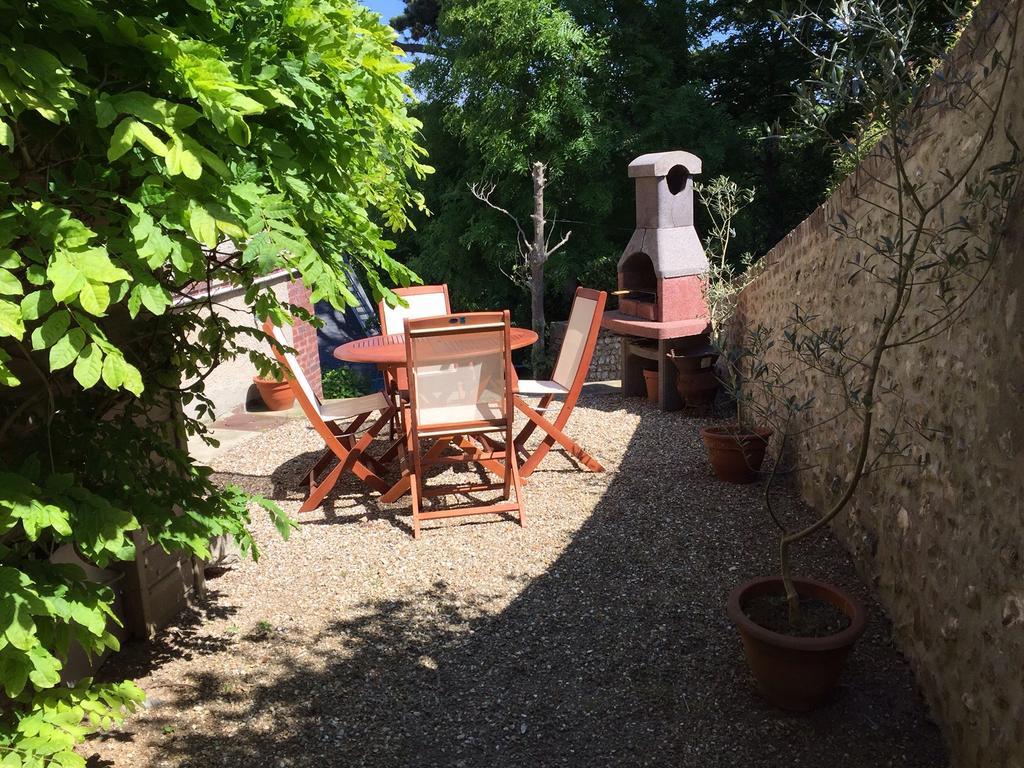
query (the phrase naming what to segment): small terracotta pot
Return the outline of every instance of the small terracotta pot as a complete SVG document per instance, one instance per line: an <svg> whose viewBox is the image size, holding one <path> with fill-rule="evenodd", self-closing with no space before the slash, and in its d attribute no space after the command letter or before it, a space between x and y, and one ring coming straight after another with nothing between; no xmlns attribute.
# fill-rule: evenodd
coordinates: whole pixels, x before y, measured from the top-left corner
<svg viewBox="0 0 1024 768"><path fill-rule="evenodd" d="M728 598L727 613L740 632L746 658L761 693L771 704L787 710L808 711L820 704L837 683L848 654L866 628L866 612L859 601L832 585L808 579L793 579L794 586L801 597L812 597L832 604L850 618L850 625L839 633L824 637L794 637L771 631L752 621L744 612L744 604L752 596L761 594L784 595L784 589L781 577L765 577L752 580L733 589Z"/></svg>
<svg viewBox="0 0 1024 768"><path fill-rule="evenodd" d="M652 402L657 403L659 399L659 378L657 370L649 369L644 369L643 373L647 394L647 399Z"/></svg>
<svg viewBox="0 0 1024 768"><path fill-rule="evenodd" d="M253 382L256 386L262 400L269 410L277 411L290 409L294 403L295 397L289 383L285 381L268 380L257 376L253 378Z"/></svg>
<svg viewBox="0 0 1024 768"><path fill-rule="evenodd" d="M756 427L751 430L740 431L737 425L704 427L700 430L715 475L721 481L742 484L754 482L762 465L772 430Z"/></svg>
<svg viewBox="0 0 1024 768"><path fill-rule="evenodd" d="M692 357L676 356L671 354L667 356L676 367L676 389L685 405L692 407L707 407L712 404L719 386L719 382L714 370L714 361L717 355L709 355L701 357ZM711 357L711 364L703 366L703 361Z"/></svg>

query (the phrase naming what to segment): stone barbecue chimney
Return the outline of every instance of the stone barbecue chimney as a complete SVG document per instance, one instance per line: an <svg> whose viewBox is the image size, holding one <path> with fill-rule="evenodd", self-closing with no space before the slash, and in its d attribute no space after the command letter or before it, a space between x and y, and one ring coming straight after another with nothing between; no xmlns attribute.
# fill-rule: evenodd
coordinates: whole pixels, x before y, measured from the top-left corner
<svg viewBox="0 0 1024 768"><path fill-rule="evenodd" d="M669 410L681 407L682 402L675 386L675 367L668 355L702 355L708 346L708 312L704 295L704 284L708 263L694 224L693 177L702 171L702 159L684 150L642 155L629 164L628 171L636 186L636 228L618 263L618 309L604 312L602 327L620 336L622 388L627 395L639 395L646 391L644 372L658 370L658 401L661 408Z"/></svg>
<svg viewBox="0 0 1024 768"><path fill-rule="evenodd" d="M642 155L629 164L628 174L636 183L636 228L618 263L619 309L624 315L632 315L644 320L666 322L693 319L707 316L702 293L702 280L708 269L708 263L694 225L693 177L702 171L701 159L685 150Z"/></svg>

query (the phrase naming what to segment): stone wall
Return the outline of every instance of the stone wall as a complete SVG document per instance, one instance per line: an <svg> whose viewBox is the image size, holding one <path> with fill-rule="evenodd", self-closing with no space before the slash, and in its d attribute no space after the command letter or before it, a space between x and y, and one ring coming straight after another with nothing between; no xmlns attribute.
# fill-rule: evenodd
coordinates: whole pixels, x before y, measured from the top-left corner
<svg viewBox="0 0 1024 768"><path fill-rule="evenodd" d="M865 578L875 585L892 618L895 637L914 665L921 688L948 737L955 767L1024 768L1024 347L1024 202L1019 191L995 265L960 321L941 336L896 352L883 370L882 384L899 386L908 417L939 430L933 439L917 439L912 456L917 465L869 475L858 490L852 508L838 518L834 527L854 555ZM893 203L890 165L877 157L868 159L838 192L765 257L766 269L740 296L739 317L748 323L764 323L778 330L785 325L795 302L865 337L877 331L871 322L883 298L881 290L862 274L851 278L851 264L862 255L860 244L839 238L830 228L843 215L879 234L893 223L864 205L864 199ZM986 137L977 110L934 109L908 169L913 179L935 178L940 169L962 167L964 159L981 146L983 169L1010 156L1009 131L1024 148L1024 35L1006 19L1019 15L1020 0L984 0L956 49L953 65L972 67L980 80L996 46L1015 60L995 130ZM828 426L793 438L799 455L815 466L798 474L801 491L811 506L824 510L847 478L857 440L856 424L841 418ZM823 390L821 377L808 370L795 379L800 395L818 397L815 419L837 411L840 402ZM922 329L931 317L911 306L907 329ZM878 407L878 423L892 422L894 405ZM944 215L955 218L961 191L948 199ZM1010 53L1011 29L1016 36L1016 52ZM936 93L947 86L934 79Z"/></svg>
<svg viewBox="0 0 1024 768"><path fill-rule="evenodd" d="M620 378L620 337L602 328L598 338L588 373L587 381L599 381L616 380ZM560 348L566 332L567 322L561 321L549 324L549 334L551 355L553 361Z"/></svg>

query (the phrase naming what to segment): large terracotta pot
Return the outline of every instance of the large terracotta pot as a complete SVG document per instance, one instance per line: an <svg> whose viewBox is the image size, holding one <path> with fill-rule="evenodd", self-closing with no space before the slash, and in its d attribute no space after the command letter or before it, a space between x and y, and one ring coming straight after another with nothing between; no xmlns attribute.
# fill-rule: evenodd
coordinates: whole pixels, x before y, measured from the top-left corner
<svg viewBox="0 0 1024 768"><path fill-rule="evenodd" d="M719 384L714 368L714 361L718 355L709 355L690 357L679 355L669 354L668 358L674 363L677 373L676 378L676 389L686 406L701 408L707 408L713 403ZM704 361L709 359L710 363L705 366Z"/></svg>
<svg viewBox="0 0 1024 768"><path fill-rule="evenodd" d="M730 425L705 427L701 429L701 435L709 454L709 459L716 477L722 481L741 484L754 482L763 462L772 430L758 427L741 430L735 423Z"/></svg>
<svg viewBox="0 0 1024 768"><path fill-rule="evenodd" d="M252 379L262 399L269 410L275 411L286 410L292 407L295 397L289 382L264 379L258 376Z"/></svg>
<svg viewBox="0 0 1024 768"><path fill-rule="evenodd" d="M759 594L784 595L781 577L765 577L752 580L733 589L729 596L727 610L729 616L740 632L746 658L761 693L771 704L787 710L807 711L820 704L837 683L848 654L866 628L866 613L860 602L833 585L808 579L794 579L794 587L802 598L812 597L832 604L850 619L850 625L836 634L824 637L794 637L774 632L752 621L744 611L744 605L749 598Z"/></svg>
<svg viewBox="0 0 1024 768"><path fill-rule="evenodd" d="M658 371L653 369L644 369L643 374L646 387L647 399L652 402L657 403L659 399L659 380Z"/></svg>

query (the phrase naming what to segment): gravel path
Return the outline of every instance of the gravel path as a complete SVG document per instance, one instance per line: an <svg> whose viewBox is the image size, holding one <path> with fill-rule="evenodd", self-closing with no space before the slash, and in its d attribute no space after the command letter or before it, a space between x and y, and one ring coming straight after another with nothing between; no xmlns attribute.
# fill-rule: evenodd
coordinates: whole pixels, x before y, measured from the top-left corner
<svg viewBox="0 0 1024 768"><path fill-rule="evenodd" d="M95 739L87 746L95 766L770 766L946 766L941 734L928 719L906 662L893 648L882 610L860 583L845 552L827 537L797 551L798 572L836 582L864 598L872 618L833 700L811 716L776 712L754 693L736 634L724 613L725 594L740 580L774 571L775 537L758 505L758 487L727 486L711 478L697 429L706 422L656 410L642 401L610 395L583 399L570 423L572 432L608 466L605 474L578 472L564 454L553 452L527 485L527 528L506 520L473 517L426 524L422 540L411 539L407 501L383 509L349 479L321 510L301 515L301 530L284 543L261 517L255 525L264 554L259 563L241 562L209 582L209 598L151 644L129 647L107 675L134 675L150 696L148 708L120 730ZM318 445L314 434L300 421L276 429L219 457L214 466L222 478L276 497L294 514L300 502L299 478ZM788 514L811 514L791 498Z"/></svg>

